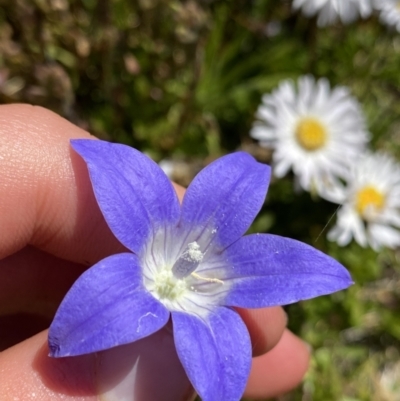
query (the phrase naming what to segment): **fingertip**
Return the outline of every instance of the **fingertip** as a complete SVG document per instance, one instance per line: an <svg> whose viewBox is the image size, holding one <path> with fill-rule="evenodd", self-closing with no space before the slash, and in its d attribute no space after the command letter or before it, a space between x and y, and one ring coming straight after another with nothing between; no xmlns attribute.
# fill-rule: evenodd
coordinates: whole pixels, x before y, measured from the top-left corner
<svg viewBox="0 0 400 401"><path fill-rule="evenodd" d="M185 194L186 189L179 185L180 184L172 183L173 186L175 190L177 195L180 202L182 202L184 194Z"/></svg>
<svg viewBox="0 0 400 401"><path fill-rule="evenodd" d="M287 316L282 307L268 307L270 308L248 309L236 308L248 328L253 348L253 356L259 356L269 351L278 343L281 338L287 323Z"/></svg>
<svg viewBox="0 0 400 401"><path fill-rule="evenodd" d="M245 392L245 396L256 399L274 397L284 394L298 386L301 382L308 369L310 358L310 349L308 345L299 338L289 331L285 330L281 339L275 347L269 352L253 359L251 371L247 386Z"/></svg>
<svg viewBox="0 0 400 401"><path fill-rule="evenodd" d="M47 336L47 331L44 331L19 344L4 351L0 355L0 372L1 378L0 399L29 400L39 399L43 401L54 401L58 400L69 401L92 401L96 400L94 378L94 355L71 358L56 359L48 357Z"/></svg>

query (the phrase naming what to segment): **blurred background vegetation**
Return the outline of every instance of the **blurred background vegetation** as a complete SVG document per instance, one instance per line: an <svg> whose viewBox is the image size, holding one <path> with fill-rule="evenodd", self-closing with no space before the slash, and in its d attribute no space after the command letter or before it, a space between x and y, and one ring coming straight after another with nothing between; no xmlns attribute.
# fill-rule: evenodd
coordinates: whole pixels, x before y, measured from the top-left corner
<svg viewBox="0 0 400 401"><path fill-rule="evenodd" d="M101 138L131 145L147 153L156 160L169 163L172 179L186 186L202 167L220 155L240 149L249 152L262 162L270 162L271 153L249 138L249 132L262 94L270 91L283 79L311 73L317 77L327 76L332 85L347 85L359 100L366 115L374 149L383 149L400 159L400 34L388 31L375 16L348 26L338 25L322 29L317 28L316 21L291 12L291 0L0 0L0 103L26 102L48 107ZM280 234L307 242L340 260L351 272L356 283L348 291L289 306L290 328L304 338L314 349L311 368L302 386L292 393L279 399L283 401L399 401L400 394L400 252L385 250L378 253L354 244L341 248L326 240L326 226L335 212L336 206L305 193L295 193L291 176L272 183L268 198L252 230Z"/></svg>

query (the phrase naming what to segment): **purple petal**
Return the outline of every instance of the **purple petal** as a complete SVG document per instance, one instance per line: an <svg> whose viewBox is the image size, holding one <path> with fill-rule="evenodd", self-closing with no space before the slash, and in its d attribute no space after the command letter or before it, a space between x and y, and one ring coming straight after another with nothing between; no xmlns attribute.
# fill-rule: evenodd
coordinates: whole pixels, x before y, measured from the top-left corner
<svg viewBox="0 0 400 401"><path fill-rule="evenodd" d="M251 346L248 331L238 314L234 311L221 306L208 316L207 322L195 316L177 312L172 312L174 337L178 355L191 382L203 401L219 401L224 400L235 401L240 399L244 391L250 370L251 362Z"/></svg>
<svg viewBox="0 0 400 401"><path fill-rule="evenodd" d="M182 221L184 226L199 226L210 230L216 237L220 246L225 247L230 245L245 233L259 211L264 201L270 179L270 167L266 165L256 162L254 158L243 152L237 152L214 161L197 175L186 192L182 206Z"/></svg>
<svg viewBox="0 0 400 401"><path fill-rule="evenodd" d="M178 221L180 213L180 206L175 192L169 180L157 164L140 152L128 146L97 140L79 140L71 140L71 146L86 162L97 201L107 223L118 240L133 252L138 253L141 247L148 237L151 229L155 229L165 223L174 223Z"/></svg>
<svg viewBox="0 0 400 401"><path fill-rule="evenodd" d="M353 283L349 272L339 263L332 258L315 249L310 246L294 240L274 235L256 234L243 237L225 251L226 264L231 267L226 272L225 282L231 282L232 286L229 293L224 301L225 305L255 308L288 304L345 289Z"/></svg>
<svg viewBox="0 0 400 401"><path fill-rule="evenodd" d="M129 343L152 334L165 325L169 318L169 313L164 306L160 303L145 290L142 283L142 276L137 257L133 254L125 253L109 257L101 261L85 272L75 283L65 297L58 310L49 331L49 346L51 356L57 357L78 355L94 352Z"/></svg>

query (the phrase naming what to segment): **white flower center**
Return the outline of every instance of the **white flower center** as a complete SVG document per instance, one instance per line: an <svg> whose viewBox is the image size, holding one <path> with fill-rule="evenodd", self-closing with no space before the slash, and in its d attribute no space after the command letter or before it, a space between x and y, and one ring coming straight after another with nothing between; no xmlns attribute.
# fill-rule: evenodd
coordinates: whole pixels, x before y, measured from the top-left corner
<svg viewBox="0 0 400 401"><path fill-rule="evenodd" d="M186 278L195 271L205 254L201 252L200 247L196 242L192 242L187 245L185 250L172 267L166 266L159 271L157 273L154 277L154 291L159 299L162 300L167 299L171 301L177 300L183 296L188 289L188 285L186 281Z"/></svg>
<svg viewBox="0 0 400 401"><path fill-rule="evenodd" d="M327 134L326 129L321 122L314 118L307 117L300 120L297 125L295 131L295 136L296 140L301 147L307 151L315 151L321 148L326 144L327 138Z"/></svg>
<svg viewBox="0 0 400 401"><path fill-rule="evenodd" d="M203 316L209 313L213 306L219 303L221 299L229 288L221 279L221 271L219 267L212 268L214 262L210 263L207 244L191 240L184 248L180 245L179 237L170 232L166 236L166 232L160 231L147 245L141 257L142 263L144 285L148 291L171 311L183 311Z"/></svg>

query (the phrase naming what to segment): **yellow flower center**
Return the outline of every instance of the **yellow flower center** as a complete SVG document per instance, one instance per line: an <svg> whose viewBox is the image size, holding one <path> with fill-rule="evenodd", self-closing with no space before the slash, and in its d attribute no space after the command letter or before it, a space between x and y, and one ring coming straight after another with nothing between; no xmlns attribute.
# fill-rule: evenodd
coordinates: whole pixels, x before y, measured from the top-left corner
<svg viewBox="0 0 400 401"><path fill-rule="evenodd" d="M327 139L327 135L325 127L317 120L313 118L302 118L297 125L295 133L295 136L298 143L302 148L308 151L315 151L321 148L325 145Z"/></svg>
<svg viewBox="0 0 400 401"><path fill-rule="evenodd" d="M356 209L360 215L364 216L370 211L375 212L380 210L384 206L385 198L383 194L372 186L366 186L357 193L356 198Z"/></svg>

